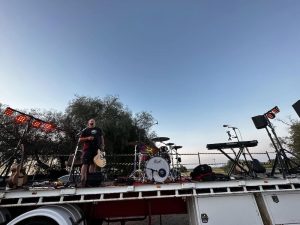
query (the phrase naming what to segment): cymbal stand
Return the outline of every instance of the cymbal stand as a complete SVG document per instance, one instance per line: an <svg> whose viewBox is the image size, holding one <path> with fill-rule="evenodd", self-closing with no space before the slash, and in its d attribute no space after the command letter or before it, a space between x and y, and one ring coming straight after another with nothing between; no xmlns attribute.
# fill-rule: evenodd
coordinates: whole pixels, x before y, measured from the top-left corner
<svg viewBox="0 0 300 225"><path fill-rule="evenodd" d="M175 180L177 180L181 178L179 170L178 157L178 152L176 148L175 149L175 153L176 165L175 169L173 168L175 172Z"/></svg>
<svg viewBox="0 0 300 225"><path fill-rule="evenodd" d="M175 173L174 176L175 180L181 180L181 175L179 163L179 158L178 149L183 147L181 146L174 146L173 148L175 152L175 154L176 164L175 168L173 165L173 173Z"/></svg>
<svg viewBox="0 0 300 225"><path fill-rule="evenodd" d="M168 147L167 155L168 154L170 158L169 164L170 162L172 166L172 168L174 168L173 157L172 149L174 145L174 143L166 143L166 147L167 145ZM176 179L172 171L173 171L170 167L169 178L173 181L177 180Z"/></svg>
<svg viewBox="0 0 300 225"><path fill-rule="evenodd" d="M134 147L134 167L133 171L130 175L129 177L131 177L135 178L135 174L137 170L136 166L137 168L137 143ZM139 163L139 169L140 167L140 161Z"/></svg>
<svg viewBox="0 0 300 225"><path fill-rule="evenodd" d="M129 178L133 178L134 180L143 181L144 181L145 175L142 173L141 168L142 153L141 152L137 153L137 149L138 145L136 143L134 153L134 169L132 173L130 174ZM137 157L138 159L138 170L137 167Z"/></svg>
<svg viewBox="0 0 300 225"><path fill-rule="evenodd" d="M178 168L181 161L180 160L180 155L177 150L176 148L175 150L175 155L174 153L175 157L175 161L176 159L175 166L177 168Z"/></svg>
<svg viewBox="0 0 300 225"><path fill-rule="evenodd" d="M134 171L136 171L136 169L137 163L136 165L137 161L137 145L135 145L134 152ZM139 164L139 170L140 168L140 162Z"/></svg>
<svg viewBox="0 0 300 225"><path fill-rule="evenodd" d="M174 154L172 150L175 149L173 147L169 150L171 150L170 153L171 157L170 155L171 159L172 170L173 168L174 170L174 157L173 159Z"/></svg>

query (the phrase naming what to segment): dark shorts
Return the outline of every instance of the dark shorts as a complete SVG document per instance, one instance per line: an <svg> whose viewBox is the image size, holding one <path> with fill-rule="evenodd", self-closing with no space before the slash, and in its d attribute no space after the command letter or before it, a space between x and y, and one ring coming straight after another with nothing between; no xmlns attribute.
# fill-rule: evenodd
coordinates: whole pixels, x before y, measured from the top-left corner
<svg viewBox="0 0 300 225"><path fill-rule="evenodd" d="M82 164L86 165L93 164L93 159L97 154L97 149L89 149L84 151L83 150L82 159Z"/></svg>

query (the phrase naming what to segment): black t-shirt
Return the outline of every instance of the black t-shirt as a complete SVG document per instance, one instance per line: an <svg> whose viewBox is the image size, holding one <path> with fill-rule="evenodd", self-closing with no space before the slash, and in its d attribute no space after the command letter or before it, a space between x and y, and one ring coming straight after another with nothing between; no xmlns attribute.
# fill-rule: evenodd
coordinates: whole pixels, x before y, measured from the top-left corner
<svg viewBox="0 0 300 225"><path fill-rule="evenodd" d="M87 137L92 136L95 138L92 140L88 140L84 142L83 150L85 150L89 148L96 149L100 148L102 141L101 136L103 136L103 132L102 129L96 127L94 128L87 128L82 132L81 137Z"/></svg>

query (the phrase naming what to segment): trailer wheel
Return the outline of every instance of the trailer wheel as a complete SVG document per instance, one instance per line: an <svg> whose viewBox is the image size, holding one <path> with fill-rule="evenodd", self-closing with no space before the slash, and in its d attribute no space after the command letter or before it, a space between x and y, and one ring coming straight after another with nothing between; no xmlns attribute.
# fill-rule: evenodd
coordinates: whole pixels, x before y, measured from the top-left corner
<svg viewBox="0 0 300 225"><path fill-rule="evenodd" d="M20 225L60 225L54 221L53 220L46 217L37 217L35 218L31 218L20 223Z"/></svg>

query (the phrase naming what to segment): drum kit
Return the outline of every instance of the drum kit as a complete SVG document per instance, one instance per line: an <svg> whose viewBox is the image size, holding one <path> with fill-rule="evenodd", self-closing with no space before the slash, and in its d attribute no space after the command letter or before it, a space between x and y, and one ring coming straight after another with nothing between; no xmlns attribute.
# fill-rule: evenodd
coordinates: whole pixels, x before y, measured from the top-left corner
<svg viewBox="0 0 300 225"><path fill-rule="evenodd" d="M147 145L141 142L131 142L127 144L134 146L134 169L129 177L139 182L145 182L164 183L167 179L170 181L176 181L181 179L180 170L180 165L181 159L177 151L177 150L183 146L177 146L173 143L163 143L170 139L166 137L156 137L151 140L157 144L153 145ZM155 147L158 145L159 147Z"/></svg>

